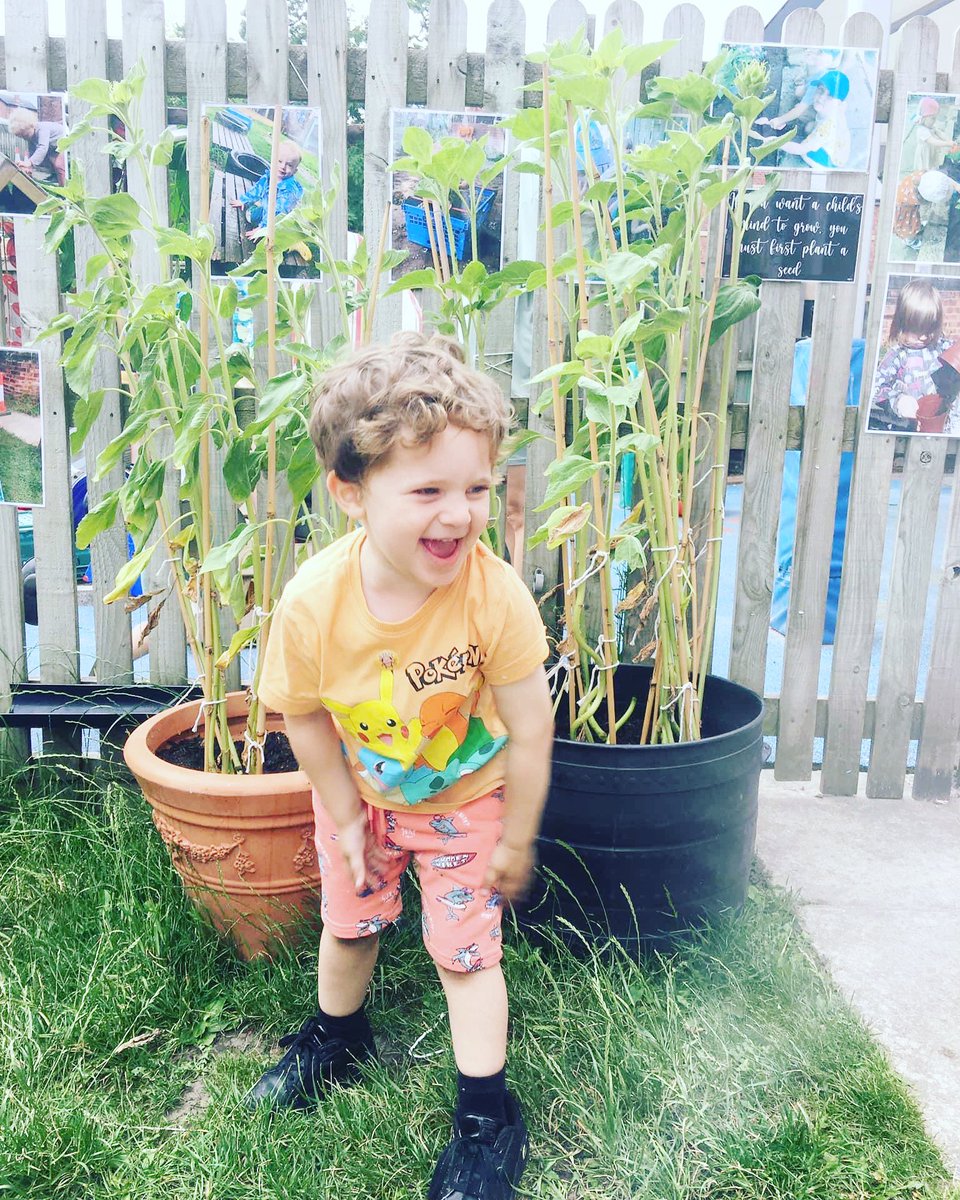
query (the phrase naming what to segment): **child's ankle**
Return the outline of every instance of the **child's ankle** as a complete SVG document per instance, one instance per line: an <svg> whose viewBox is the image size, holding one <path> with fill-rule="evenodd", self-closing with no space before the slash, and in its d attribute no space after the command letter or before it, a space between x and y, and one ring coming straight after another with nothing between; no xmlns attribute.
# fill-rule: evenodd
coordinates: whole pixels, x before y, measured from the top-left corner
<svg viewBox="0 0 960 1200"><path fill-rule="evenodd" d="M506 1091L505 1068L491 1075L482 1077L466 1075L458 1069L457 1078L457 1088L458 1094L457 1115L467 1114L488 1117L499 1122L506 1122Z"/></svg>

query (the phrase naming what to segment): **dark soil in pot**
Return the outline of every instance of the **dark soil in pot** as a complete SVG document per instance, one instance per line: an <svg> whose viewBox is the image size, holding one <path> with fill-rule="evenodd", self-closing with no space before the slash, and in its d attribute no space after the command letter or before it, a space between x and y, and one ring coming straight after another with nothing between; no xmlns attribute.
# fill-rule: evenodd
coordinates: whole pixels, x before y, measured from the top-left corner
<svg viewBox="0 0 960 1200"><path fill-rule="evenodd" d="M204 771L204 747L202 739L197 735L168 742L156 750L156 756L171 764L193 770ZM299 766L285 734L277 732L268 732L264 742L264 774L275 774L298 770ZM237 753L242 755L244 748L243 740L239 739L234 742Z"/></svg>

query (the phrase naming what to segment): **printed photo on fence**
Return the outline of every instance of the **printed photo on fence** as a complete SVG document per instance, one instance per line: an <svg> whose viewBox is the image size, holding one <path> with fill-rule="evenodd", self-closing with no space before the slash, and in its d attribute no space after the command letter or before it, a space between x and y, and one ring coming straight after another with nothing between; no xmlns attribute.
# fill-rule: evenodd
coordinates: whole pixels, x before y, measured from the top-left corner
<svg viewBox="0 0 960 1200"><path fill-rule="evenodd" d="M861 193L837 193L784 190L775 193L768 202L753 209L746 224L738 266L739 278L756 275L762 279L799 282L812 281L851 282L855 279L864 197ZM724 272L729 273L733 230L732 221L728 218L724 251Z"/></svg>
<svg viewBox="0 0 960 1200"><path fill-rule="evenodd" d="M895 263L925 263L940 264L960 262L960 97L955 95L911 93L907 95L903 138L900 148L894 216L888 259Z"/></svg>
<svg viewBox="0 0 960 1200"><path fill-rule="evenodd" d="M23 341L23 331L19 295L14 220L7 218L0 221L0 345L15 347L21 346Z"/></svg>
<svg viewBox="0 0 960 1200"><path fill-rule="evenodd" d="M207 105L203 113L209 120L210 142L210 219L216 239L213 257L213 274L225 275L247 259L267 229L274 108L237 105ZM320 110L291 105L283 109L275 208L277 219L294 210L304 197L320 184ZM284 252L279 272L283 277L318 281L320 276L314 251L307 237Z"/></svg>
<svg viewBox="0 0 960 1200"><path fill-rule="evenodd" d="M44 493L41 446L42 424L40 358L36 351L0 346L0 502L12 503L22 506L41 506L44 502Z"/></svg>
<svg viewBox="0 0 960 1200"><path fill-rule="evenodd" d="M887 281L878 354L873 377L866 429L881 433L960 436L960 277L890 275Z"/></svg>
<svg viewBox="0 0 960 1200"><path fill-rule="evenodd" d="M793 128L793 138L761 163L764 169L808 169L814 171L866 171L869 165L878 75L878 52L873 49L831 48L725 43L721 48L731 54L720 77L727 88L736 94L736 76L747 62L761 62L768 68L769 78L766 94L773 93L774 99L755 124L756 139L776 138ZM722 99L714 105L713 116L721 117L732 108L729 100Z"/></svg>
<svg viewBox="0 0 960 1200"><path fill-rule="evenodd" d="M66 182L68 170L66 151L59 149L59 141L67 132L66 103L64 95L0 90L0 215L17 215L33 213L38 203L47 198L43 184L61 186Z"/></svg>
<svg viewBox="0 0 960 1200"><path fill-rule="evenodd" d="M446 252L460 266L474 259L471 230L469 181L463 181L448 193L450 219L448 228L438 205L418 194L419 177L411 171L393 171L390 249L408 251L406 260L392 271L395 280L412 271L432 267L434 263L431 240L438 253ZM392 163L405 157L403 141L405 132L412 127L425 130L438 150L444 138L459 138L468 143L482 143L485 161L482 170L503 159L506 152L507 131L498 125L501 114L462 112L445 112L422 109L393 109L391 115ZM505 178L502 170L486 183L476 185L477 258L492 272L501 269L503 253L502 222Z"/></svg>

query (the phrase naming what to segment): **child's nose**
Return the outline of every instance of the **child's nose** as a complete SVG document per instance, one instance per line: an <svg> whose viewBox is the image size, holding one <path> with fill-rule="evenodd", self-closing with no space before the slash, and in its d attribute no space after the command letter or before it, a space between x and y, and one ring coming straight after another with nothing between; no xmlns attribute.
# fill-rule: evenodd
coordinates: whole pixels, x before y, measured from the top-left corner
<svg viewBox="0 0 960 1200"><path fill-rule="evenodd" d="M446 524L453 526L461 526L469 522L470 516L470 509L466 496L457 494L452 494L447 497L443 510L442 518Z"/></svg>

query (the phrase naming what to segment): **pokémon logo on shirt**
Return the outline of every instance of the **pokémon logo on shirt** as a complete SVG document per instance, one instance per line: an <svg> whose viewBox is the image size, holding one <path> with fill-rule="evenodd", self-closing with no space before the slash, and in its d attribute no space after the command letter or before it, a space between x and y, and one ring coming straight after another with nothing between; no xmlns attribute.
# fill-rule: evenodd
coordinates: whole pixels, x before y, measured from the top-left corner
<svg viewBox="0 0 960 1200"><path fill-rule="evenodd" d="M447 681L456 680L469 669L479 667L483 661L479 645L470 645L461 652L455 645L448 654L435 656L428 663L412 662L406 668L406 675L415 691Z"/></svg>

